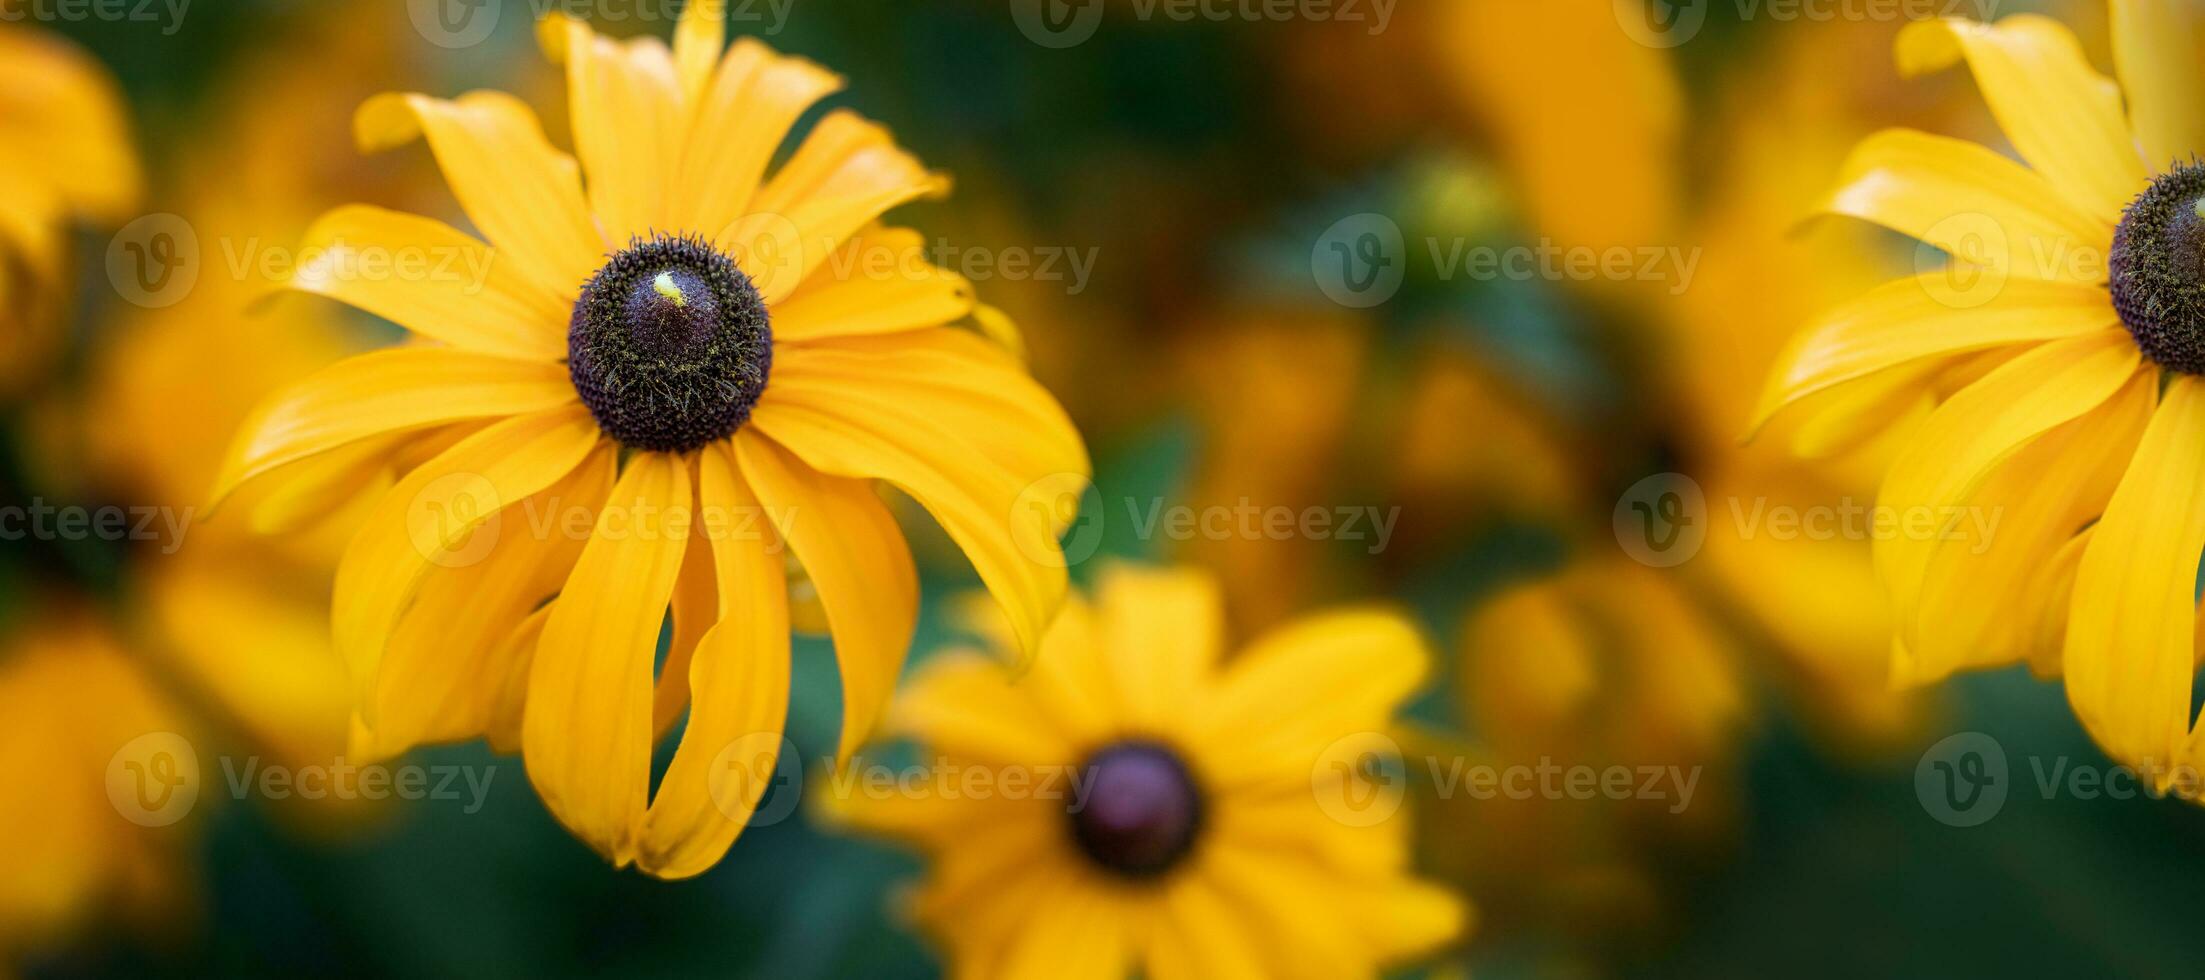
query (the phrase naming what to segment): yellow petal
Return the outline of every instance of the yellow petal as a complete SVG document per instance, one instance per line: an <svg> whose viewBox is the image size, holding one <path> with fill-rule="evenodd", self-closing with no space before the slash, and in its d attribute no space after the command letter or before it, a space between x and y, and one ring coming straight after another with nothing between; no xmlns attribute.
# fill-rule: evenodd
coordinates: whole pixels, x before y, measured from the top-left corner
<svg viewBox="0 0 2205 980"><path fill-rule="evenodd" d="M556 13L539 22L538 31L550 58L565 62L571 122L576 150L587 179L588 198L607 241L619 246L657 230L667 230L671 217L664 196L673 185L687 122L681 89L673 59L662 42L647 35L624 43L597 35L582 21Z"/></svg>
<svg viewBox="0 0 2205 980"><path fill-rule="evenodd" d="M365 722L375 725L375 687L385 647L419 584L434 567L480 558L487 551L469 552L476 530L499 515L504 507L552 486L580 465L601 439L593 420L578 406L511 418L478 432L414 470L384 497L346 550L337 573L332 619L337 648L350 665Z"/></svg>
<svg viewBox="0 0 2205 980"><path fill-rule="evenodd" d="M2165 170L2205 152L2205 73L2200 73L2201 37L2205 37L2205 16L2191 0L2110 0L2110 14L2113 51L2117 74L2127 98L2132 127L2143 152L2146 165Z"/></svg>
<svg viewBox="0 0 2205 980"><path fill-rule="evenodd" d="M1101 640L1123 713L1122 723L1138 730L1158 732L1177 727L1195 710L1221 657L1224 643L1224 601L1215 578L1193 569L1149 569L1116 564L1103 572L1096 585Z"/></svg>
<svg viewBox="0 0 2205 980"><path fill-rule="evenodd" d="M2035 575L2029 594L2021 605L2031 633L2027 638L2026 656L2032 673L2040 679L2053 679L2062 676L2063 655L2076 575L2092 534L2091 529L2086 529L2064 543ZM2205 618L2200 619L2200 627L2205 630Z"/></svg>
<svg viewBox="0 0 2205 980"><path fill-rule="evenodd" d="M934 267L926 261L925 242L918 232L907 229L874 229L857 236L828 260L827 265L770 312L776 342L796 342L829 337L903 331L949 324L974 312L972 289L963 277Z"/></svg>
<svg viewBox="0 0 2205 980"><path fill-rule="evenodd" d="M526 360L558 361L567 355L566 322L572 310L519 273L517 265L466 234L433 219L362 205L345 205L322 216L308 231L300 248L302 260L289 284L291 288L327 296L401 325L419 336L469 350Z"/></svg>
<svg viewBox="0 0 2205 980"><path fill-rule="evenodd" d="M1115 889L1090 885L1069 876L1053 900L1028 903L1023 923L1003 951L1004 960L994 974L1004 980L1121 980L1127 975L1132 953L1135 905Z"/></svg>
<svg viewBox="0 0 2205 980"><path fill-rule="evenodd" d="M702 519L693 523L692 534L671 601L672 632L670 644L654 685L653 728L654 740L667 734L689 705L688 674L696 646L720 620L720 600L710 542Z"/></svg>
<svg viewBox="0 0 2205 980"><path fill-rule="evenodd" d="M1963 510L1950 530L1919 544L1929 552L1916 592L1897 606L1913 610L1914 619L1900 626L1914 663L1911 683L1932 683L1957 670L1999 665L2026 657L2036 636L2029 602L2036 580L2056 551L2101 513L2154 411L2158 381L2155 371L2140 371L2109 401L2081 417L2055 427L1994 467L1977 490L1960 499ZM1895 515L1903 522L1916 516L1905 512Z"/></svg>
<svg viewBox="0 0 2205 980"><path fill-rule="evenodd" d="M1329 612L1297 620L1261 636L1229 664L1210 701L1193 722L1204 762L1223 779L1247 774L1268 777L1280 770L1311 772L1323 747L1338 738L1383 727L1394 709L1424 682L1429 660L1425 642L1407 618L1394 611L1374 608Z"/></svg>
<svg viewBox="0 0 2205 980"><path fill-rule="evenodd" d="M70 211L103 221L121 221L137 204L143 180L129 134L128 116L121 91L98 60L49 32L10 29L0 33L0 119L5 119L9 146L27 151L14 155L38 183L51 187L55 198ZM8 191L11 198L25 190L17 185Z"/></svg>
<svg viewBox="0 0 2205 980"><path fill-rule="evenodd" d="M761 506L738 472L729 443L708 445L699 456L701 502L718 591L718 624L700 641L688 670L693 706L686 731L645 817L636 861L642 870L669 880L699 874L718 860L741 832L775 774L789 694L790 654L785 575L771 528L745 519L760 513Z"/></svg>
<svg viewBox="0 0 2205 980"><path fill-rule="evenodd" d="M899 149L869 153L843 171L853 177L835 182L835 190L807 196L778 211L756 208L718 233L714 245L734 257L753 280L766 304L777 305L830 262L844 243L891 209L914 200L945 195L951 187L947 178L925 171Z"/></svg>
<svg viewBox="0 0 2205 980"><path fill-rule="evenodd" d="M547 605L533 612L501 640L492 660L507 665L507 673L495 694L496 704L486 736L494 750L506 754L519 754L522 750L522 734L530 672L543 629L552 608Z"/></svg>
<svg viewBox="0 0 2205 980"><path fill-rule="evenodd" d="M1258 980L1268 975L1261 951L1269 942L1259 923L1251 922L1209 882L1194 876L1184 876L1170 884L1146 964L1152 980Z"/></svg>
<svg viewBox="0 0 2205 980"><path fill-rule="evenodd" d="M494 526L478 530L468 544L467 562L434 566L421 581L385 649L375 689L372 732L378 757L395 756L416 746L489 734L501 706L500 694L514 667L507 659L521 652L504 642L523 621L561 589L587 541L587 530L613 487L617 450L607 441L558 483L504 510Z"/></svg>
<svg viewBox="0 0 2205 980"><path fill-rule="evenodd" d="M1080 757L1079 750L1066 740L1036 700L1012 683L1002 662L976 653L954 649L928 658L889 710L883 732L920 741L932 752L1006 768L1025 767L1031 771Z"/></svg>
<svg viewBox="0 0 2205 980"><path fill-rule="evenodd" d="M450 101L417 94L385 93L363 103L355 117L355 135L364 152L392 148L425 136L458 202L472 222L501 254L513 257L521 273L555 297L570 301L603 261L607 247L587 208L575 160L551 147L527 105L501 92L477 91Z"/></svg>
<svg viewBox="0 0 2205 980"><path fill-rule="evenodd" d="M1944 69L1965 57L1994 116L2017 151L2073 206L2111 221L2146 185L2149 175L2128 132L2117 85L2094 71L2071 32L2057 22L2038 15L2021 14L1987 25L1960 18L1913 22L1900 33L1896 53L1901 72L1910 77Z"/></svg>
<svg viewBox="0 0 2205 980"><path fill-rule="evenodd" d="M781 56L754 39L740 38L728 50L696 108L680 164L675 199L679 208L675 217L682 228L715 240L746 213L771 160L792 126L814 103L842 87L842 78L807 60Z"/></svg>
<svg viewBox="0 0 2205 980"><path fill-rule="evenodd" d="M712 73L723 54L726 26L726 0L689 0L684 6L675 30L673 49L676 70L682 86L685 103L694 106L700 101L711 81Z"/></svg>
<svg viewBox="0 0 2205 980"><path fill-rule="evenodd" d="M647 806L652 752L651 712L653 657L690 532L692 494L688 460L667 453L645 452L631 457L543 628L530 672L522 741L528 776L547 806L563 825L619 867L635 859L637 834Z"/></svg>
<svg viewBox="0 0 2205 980"><path fill-rule="evenodd" d="M2068 204L2042 176L1989 149L1970 142L1895 128L1865 139L1850 155L1824 210L1874 222L1934 246L1963 261L1991 265L1993 274L2094 283L2105 281L2114 220L2119 213L2088 213Z"/></svg>
<svg viewBox="0 0 2205 980"><path fill-rule="evenodd" d="M397 348L367 353L334 364L267 400L242 427L227 456L213 495L218 501L245 482L289 463L378 435L422 429L456 421L528 414L579 403L564 365L437 348Z"/></svg>
<svg viewBox="0 0 2205 980"><path fill-rule="evenodd" d="M735 444L740 471L815 584L830 625L843 685L843 718L837 758L847 760L869 734L891 699L916 625L918 586L907 543L889 511L867 480L842 478L821 473L748 427L736 433Z"/></svg>
<svg viewBox="0 0 2205 980"><path fill-rule="evenodd" d="M2076 576L2063 659L2068 697L2083 725L2115 760L2164 779L2181 759L2190 719L2197 571L2205 539L2205 445L2205 388L2196 377L2178 376L2170 384L2127 471L2091 535Z"/></svg>
<svg viewBox="0 0 2205 980"><path fill-rule="evenodd" d="M1027 412L1005 413L991 419L985 434L960 423L978 401L966 398L959 377L942 378L956 387L930 384L903 374L903 368L857 373L866 387L853 387L850 374L833 372L819 348L791 348L777 361L775 378L753 415L751 426L822 472L845 477L886 480L903 490L925 507L958 545L1011 618L1023 652L1032 655L1067 589L1067 565L1056 537L1056 514L1033 499L1032 488L1063 468L1032 466L1033 461L1061 458L1048 418ZM994 376L1007 386L1020 385L1020 375L1008 370L962 376L970 380ZM1017 387L1004 390L1017 404Z"/></svg>
<svg viewBox="0 0 2205 980"><path fill-rule="evenodd" d="M1120 734L1126 710L1121 707L1095 613L1077 592L1068 595L1063 608L1045 635L1041 652L1032 659L1029 670L1015 681L1016 686L1039 704L1043 715L1052 721L1065 740L1085 752ZM953 616L963 630L980 635L999 659L1012 663L1018 659L1017 638L1000 605L984 593L974 591L958 598Z"/></svg>
<svg viewBox="0 0 2205 980"><path fill-rule="evenodd" d="M1948 303L1943 272L1889 283L1827 314L1790 343L1775 363L1753 425L1757 430L1780 411L1810 395L1875 372L1921 360L2033 341L2082 335L2119 325L2107 291L2098 286L2013 279L2005 281L1987 303L1962 307Z"/></svg>

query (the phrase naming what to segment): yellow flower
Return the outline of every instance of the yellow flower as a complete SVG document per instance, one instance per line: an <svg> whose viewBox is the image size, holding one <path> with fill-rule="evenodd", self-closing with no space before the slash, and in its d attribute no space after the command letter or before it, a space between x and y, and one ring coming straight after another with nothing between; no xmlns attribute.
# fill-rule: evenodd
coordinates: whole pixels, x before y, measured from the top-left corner
<svg viewBox="0 0 2205 980"><path fill-rule="evenodd" d="M163 748L174 743L146 739L181 738L191 730L172 701L95 619L77 609L42 611L36 623L15 630L0 650L0 712L9 733L0 742L0 762L9 777L0 783L0 832L10 844L0 855L0 973L23 952L66 941L100 915L151 918L178 904L179 837L167 825L187 813L199 790L197 765Z"/></svg>
<svg viewBox="0 0 2205 980"><path fill-rule="evenodd" d="M41 32L0 24L0 189L0 311L0 391L17 388L46 369L59 339L58 305L66 271L66 223L78 217L107 223L125 217L139 194L139 167L130 145L120 94L101 66L69 44Z"/></svg>
<svg viewBox="0 0 2205 980"><path fill-rule="evenodd" d="M1902 72L1919 75L1966 61L2001 128L2026 165L1973 143L1903 129L1880 132L1857 146L1825 208L1905 233L1954 257L1950 265L1883 286L1827 314L1784 351L1756 419L1806 412L1869 423L1928 395L1940 403L1905 439L1883 482L1878 504L1895 514L1925 514L1929 523L1878 541L1874 559L1897 612L1894 672L1912 683L2031 657L2046 671L2064 670L2070 700L2083 723L2114 757L2158 775L2162 789L2195 748L2189 720L2198 557L2205 541L2205 386L2205 307L2198 307L2199 199L2205 196L2205 170L2188 161L2205 145L2205 118L2193 56L2198 24L2172 4L2114 2L2113 44L2124 86L2096 74L2067 28L2039 16L2013 16L1991 26L1957 18L1909 25L1896 46Z"/></svg>
<svg viewBox="0 0 2205 980"><path fill-rule="evenodd" d="M831 813L859 828L906 838L931 854L934 871L915 899L918 919L947 947L955 976L1116 978L1371 977L1384 965L1430 951L1462 932L1468 911L1454 897L1405 873L1408 826L1356 762L1381 748L1394 708L1419 686L1428 667L1424 643L1402 616L1370 608L1307 617L1263 635L1237 657L1225 660L1222 603L1214 581L1202 573L1115 567L1104 571L1094 604L1070 600L1028 673L1008 672L1000 656L974 651L949 651L927 662L892 712L886 730L916 740L955 788L978 773L1001 792L945 792L878 793L855 781L826 795ZM1009 631L994 629L991 645L1010 646Z"/></svg>
<svg viewBox="0 0 2205 980"><path fill-rule="evenodd" d="M317 222L292 287L337 299L410 328L418 342L343 361L266 403L226 459L217 496L259 479L308 484L399 459L412 468L382 499L338 567L335 638L355 677L364 752L483 734L521 746L533 784L560 821L614 862L668 877L697 874L727 850L756 800L714 795L715 757L746 734L781 730L789 668L785 543L819 592L843 668L845 754L869 730L893 689L917 615L910 554L873 481L887 481L919 500L960 544L1032 649L1067 588L1054 511L1024 493L1042 478L1088 473L1086 453L1065 415L1009 354L954 323L974 309L967 284L918 260L919 233L874 224L888 208L947 189L877 126L843 110L826 114L776 173L766 174L789 127L841 80L813 64L740 40L722 56L724 5L700 2L685 9L672 49L655 39L615 42L557 15L540 25L546 52L565 64L579 162L547 144L531 111L504 93L378 95L358 111L356 135L369 150L425 138L484 243L430 219L363 206L340 207ZM689 725L654 795L651 746L688 705ZM671 605L673 645L654 685L653 652Z"/></svg>

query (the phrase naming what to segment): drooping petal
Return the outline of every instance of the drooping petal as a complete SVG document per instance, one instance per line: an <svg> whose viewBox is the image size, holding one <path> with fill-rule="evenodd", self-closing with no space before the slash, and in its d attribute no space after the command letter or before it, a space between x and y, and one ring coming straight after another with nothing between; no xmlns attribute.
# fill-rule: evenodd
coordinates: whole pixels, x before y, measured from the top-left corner
<svg viewBox="0 0 2205 980"><path fill-rule="evenodd" d="M816 102L842 87L842 78L805 59L781 56L754 39L740 38L728 49L693 115L675 189L678 223L686 230L716 240L745 215L773 156L799 117Z"/></svg>
<svg viewBox="0 0 2205 980"><path fill-rule="evenodd" d="M2026 278L2103 283L2116 212L2093 214L2069 204L2044 177L1989 149L1967 141L1896 128L1877 133L1860 143L1848 160L1823 210L1871 221L1934 246L1960 259L1992 265L1994 273Z"/></svg>
<svg viewBox="0 0 2205 980"><path fill-rule="evenodd" d="M846 761L866 739L892 697L916 625L918 593L916 573L903 535L869 480L833 476L819 471L748 427L738 432L734 442L740 471L817 588L829 622L843 685L843 721L837 757Z"/></svg>
<svg viewBox="0 0 2205 980"><path fill-rule="evenodd" d="M2205 54L2205 12L2188 0L2110 0L2112 46L2117 73L2128 102L2130 120L2148 167L2166 169L2205 153L2205 72L2200 71L2200 60Z"/></svg>
<svg viewBox="0 0 2205 980"><path fill-rule="evenodd" d="M872 229L852 239L771 313L776 342L799 342L832 337L904 331L946 325L975 312L971 286L963 277L934 267L926 260L925 241L916 230Z"/></svg>
<svg viewBox="0 0 2205 980"><path fill-rule="evenodd" d="M365 153L389 149L425 136L457 200L477 229L503 254L512 256L523 273L554 296L570 302L606 255L606 243L588 212L576 161L550 146L528 105L505 93L477 90L450 101L409 93L385 93L363 103L355 117L356 139Z"/></svg>
<svg viewBox="0 0 2205 980"><path fill-rule="evenodd" d="M246 481L289 463L378 435L416 430L458 421L530 414L579 403L564 365L437 348L398 348L373 352L344 360L307 378L265 402L243 426L227 455L213 495L218 501Z"/></svg>
<svg viewBox="0 0 2205 980"><path fill-rule="evenodd" d="M416 589L433 568L478 560L496 545L493 537L475 538L475 532L500 515L504 508L553 486L575 470L600 443L600 434L585 410L577 406L513 418L477 432L411 472L381 500L345 552L337 570L332 620L337 649L352 668L361 714L370 728L377 722L375 688L385 649Z"/></svg>
<svg viewBox="0 0 2205 980"><path fill-rule="evenodd" d="M607 242L620 247L655 230L671 230L666 193L673 186L685 137L686 109L674 61L663 43L648 35L624 42L598 35L581 21L556 12L538 23L538 36L550 60L565 63L570 116L576 150L586 177L588 198Z"/></svg>
<svg viewBox="0 0 2205 980"><path fill-rule="evenodd" d="M654 687L653 726L654 738L663 738L689 705L689 668L697 645L720 620L720 597L710 540L706 536L702 516L693 525L692 534L671 601L672 635Z"/></svg>
<svg viewBox="0 0 2205 980"><path fill-rule="evenodd" d="M640 869L663 878L684 878L701 872L717 861L734 841L775 776L787 708L791 670L785 575L771 527L738 519L761 512L760 503L741 477L729 443L708 445L699 456L701 510L718 589L719 621L698 645L688 669L693 702L688 727L644 819L637 858Z"/></svg>
<svg viewBox="0 0 2205 980"><path fill-rule="evenodd" d="M327 296L401 325L419 336L469 350L524 360L555 361L567 356L565 323L570 312L550 293L521 274L517 266L474 238L433 219L362 205L346 205L324 215L309 228L299 252L304 257L289 284L291 288Z"/></svg>
<svg viewBox="0 0 2205 980"><path fill-rule="evenodd" d="M504 642L532 613L561 589L587 540L586 532L613 487L617 449L607 441L556 485L504 509L493 526L475 532L493 536L478 559L429 569L386 647L376 685L373 733L375 758L392 757L419 745L489 734L501 707L500 695L515 666L507 659L521 652ZM469 542L470 549L485 546L479 538Z"/></svg>
<svg viewBox="0 0 2205 980"><path fill-rule="evenodd" d="M2099 286L2010 279L1986 302L1966 307L1950 303L1939 272L1929 276L1890 282L1828 313L1791 342L1777 360L1755 416L1756 430L1783 409L1817 392L1883 370L1923 359L1984 350L2006 345L2080 335L2115 328L2119 322L2107 292Z"/></svg>
<svg viewBox="0 0 2205 980"><path fill-rule="evenodd" d="M2108 332L2048 343L2013 360L1955 395L1930 415L1890 466L1877 501L1879 514L1930 514L1936 526L1878 538L1874 551L1879 575L1892 591L1901 628L1914 624L1922 577L1945 532L1944 522L1962 517L1964 506L1996 465L2014 455L2044 433L2100 407L2136 375L2141 355L2125 333Z"/></svg>
<svg viewBox="0 0 2205 980"><path fill-rule="evenodd" d="M566 827L619 867L633 860L649 793L653 658L690 532L692 494L688 460L666 453L639 453L629 460L543 627L530 672L522 741L527 773L548 808Z"/></svg>
<svg viewBox="0 0 2205 980"><path fill-rule="evenodd" d="M2205 467L2205 384L2191 376L2177 376L2167 389L2127 471L2094 529L2076 574L2063 660L2069 699L2082 723L2109 755L2165 788L2185 747L2189 729L2198 560L2205 545Z"/></svg>
<svg viewBox="0 0 2205 980"><path fill-rule="evenodd" d="M2055 20L2023 13L1988 25L1960 18L1920 21L1908 25L1899 36L1896 53L1901 73L1911 77L1947 68L1965 57L1994 116L2015 148L2066 200L2082 211L2112 219L2145 187L2149 175L2128 131L2118 86L2093 70L2073 34Z"/></svg>

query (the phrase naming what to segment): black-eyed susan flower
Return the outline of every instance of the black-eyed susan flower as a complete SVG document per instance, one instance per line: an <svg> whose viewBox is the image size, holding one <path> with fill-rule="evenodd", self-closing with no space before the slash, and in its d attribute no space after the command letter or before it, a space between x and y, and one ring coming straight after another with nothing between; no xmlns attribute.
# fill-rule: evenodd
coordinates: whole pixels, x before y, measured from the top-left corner
<svg viewBox="0 0 2205 980"><path fill-rule="evenodd" d="M1896 608L1895 671L1902 681L1930 682L1958 670L2034 658L2044 670L2064 671L2070 700L2087 729L2116 758L2167 781L2195 749L2190 720L2198 556L2205 547L2205 357L2201 222L2205 174L2193 155L2205 146L2192 24L2174 5L2115 2L2113 40L2121 85L2098 74L2065 26L2040 16L2013 16L1990 25L1956 18L1909 25L1896 46L1901 71L1917 75L1965 62L2020 161L1963 140L1899 129L1875 134L1855 149L1825 207L1902 232L1949 254L1949 264L1879 288L1821 317L1777 362L1758 419L1795 413L1873 424L1926 399L1937 404L1900 448L1880 488L1879 509L1912 522L1876 542L1876 563Z"/></svg>
<svg viewBox="0 0 2205 980"><path fill-rule="evenodd" d="M894 484L925 506L964 550L1032 649L1056 612L1067 583L1055 536L1062 515L1022 498L1036 480L1088 472L1084 447L1055 402L998 346L954 325L975 309L966 283L918 258L918 233L877 223L888 209L947 189L878 126L844 110L827 113L776 170L776 152L798 118L841 84L829 71L745 39L723 51L724 5L699 1L684 10L671 50L657 39L614 41L558 15L540 25L546 51L566 68L576 158L551 147L525 105L502 93L379 95L357 112L357 139L372 150L425 138L482 241L430 219L362 206L342 207L318 221L294 284L405 325L418 342L344 361L268 402L241 434L220 477L221 492L263 480L315 484L397 460L404 471L342 558L335 587L335 642L354 670L364 750L382 755L424 742L485 734L521 746L533 784L561 822L615 863L674 878L709 868L734 840L756 798L715 794L717 757L743 736L782 728L789 668L786 546L816 591L835 641L844 687L843 750L858 744L888 700L914 626L917 588L909 552L875 485ZM688 724L670 768L653 791L651 745L688 708ZM413 273L362 274L372 254L429 256ZM673 634L664 666L654 671L654 652L670 608Z"/></svg>
<svg viewBox="0 0 2205 980"><path fill-rule="evenodd" d="M1463 929L1467 910L1457 899L1406 874L1407 816L1360 762L1384 748L1394 709L1423 681L1428 656L1414 627L1394 613L1363 608L1314 615L1265 633L1235 657L1225 657L1221 599L1214 582L1200 572L1106 569L1093 602L1070 600L1028 673L1012 671L1001 654L1016 644L1008 629L989 630L995 651L949 651L927 662L892 711L887 731L913 739L949 779L904 781L914 792L870 792L858 781L816 787L826 810L855 827L908 839L929 853L933 868L912 909L949 955L953 975L977 977L1364 977L1447 942Z"/></svg>
<svg viewBox="0 0 2205 980"><path fill-rule="evenodd" d="M117 221L126 215L138 197L140 178L118 90L103 68L76 48L42 31L0 24L0 387L14 387L47 367L58 337L58 303L67 266L65 231L70 220Z"/></svg>

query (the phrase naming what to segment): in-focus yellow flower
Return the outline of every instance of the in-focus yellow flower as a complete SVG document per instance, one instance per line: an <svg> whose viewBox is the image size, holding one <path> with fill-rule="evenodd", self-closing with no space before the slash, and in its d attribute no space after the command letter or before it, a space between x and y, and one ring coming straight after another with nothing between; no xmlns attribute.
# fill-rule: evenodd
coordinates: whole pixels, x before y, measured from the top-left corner
<svg viewBox="0 0 2205 980"><path fill-rule="evenodd" d="M1876 421L1927 395L1940 403L1906 438L1881 486L1880 507L1927 521L1877 541L1875 561L1897 613L1894 670L1901 681L1931 682L1957 670L2033 659L2046 671L2063 671L2076 714L2110 754L2167 782L2197 747L2190 725L2198 563L2205 531L2205 330L2204 225L2205 169L2190 160L2205 146L2205 109L2195 55L2200 23L2178 4L2117 0L2112 4L2114 53L2123 86L2096 74L2068 29L2042 16L2011 16L1992 26L1957 18L1909 25L1896 47L1902 73L1917 75L1965 62L2022 163L1973 143L1903 129L1876 133L1855 150L1826 209L1893 228L1949 254L1950 264L1882 287L1821 317L1778 361L1757 421L1801 411Z"/></svg>
<svg viewBox="0 0 2205 980"><path fill-rule="evenodd" d="M67 42L35 30L0 23L0 311L0 391L12 390L49 368L59 340L58 306L67 269L65 227L72 218L111 222L123 219L138 198L140 178L119 91L102 67Z"/></svg>
<svg viewBox="0 0 2205 980"><path fill-rule="evenodd" d="M1037 645L1067 588L1054 510L1022 498L1037 480L1089 472L1085 450L1061 410L1008 353L954 324L974 309L967 283L918 260L919 233L875 224L885 210L947 189L877 126L846 111L829 112L769 179L767 171L792 124L841 80L817 66L743 39L722 54L725 5L699 1L685 9L671 50L655 38L616 42L560 15L541 22L545 50L565 65L578 162L547 144L530 109L504 93L378 95L358 111L356 135L371 150L425 138L484 243L435 220L358 205L332 211L307 234L323 261L305 264L291 283L400 323L419 342L343 361L263 405L227 458L217 495L262 479L309 482L398 459L410 465L346 551L335 581L335 640L353 671L367 753L486 733L521 746L532 782L558 819L612 861L671 878L699 873L726 852L756 800L715 795L715 758L743 736L782 729L789 669L785 543L819 592L843 671L845 754L871 727L892 692L916 618L916 579L904 539L874 487L885 480L919 500L966 552L1030 649ZM687 733L653 794L651 746L687 707ZM671 605L673 645L654 682L654 650ZM421 264L355 262L374 255L431 257Z"/></svg>
<svg viewBox="0 0 2205 980"><path fill-rule="evenodd" d="M9 843L0 853L0 973L24 953L68 940L96 917L149 921L179 904L180 841L168 824L188 813L199 788L197 766L159 738L185 739L193 730L174 703L94 616L63 603L37 613L37 622L17 628L0 648L0 718L6 719L7 737L0 740L0 764L10 776L0 783L0 833Z"/></svg>
<svg viewBox="0 0 2205 980"><path fill-rule="evenodd" d="M1228 661L1217 584L1203 573L1113 567L1102 573L1094 604L1070 600L1029 673L1010 672L999 653L1014 645L1008 630L990 630L998 654L953 650L928 661L892 711L887 731L910 738L959 781L976 771L1001 792L924 791L979 783L914 781L917 792L869 793L858 782L826 796L835 815L859 828L905 838L930 853L933 872L915 899L918 920L946 947L954 976L1119 978L1373 977L1380 967L1428 952L1462 932L1468 910L1451 895L1406 874L1406 818L1375 801L1385 793L1356 762L1383 748L1393 711L1424 679L1428 656L1415 628L1393 612L1360 608L1317 615L1277 628Z"/></svg>

